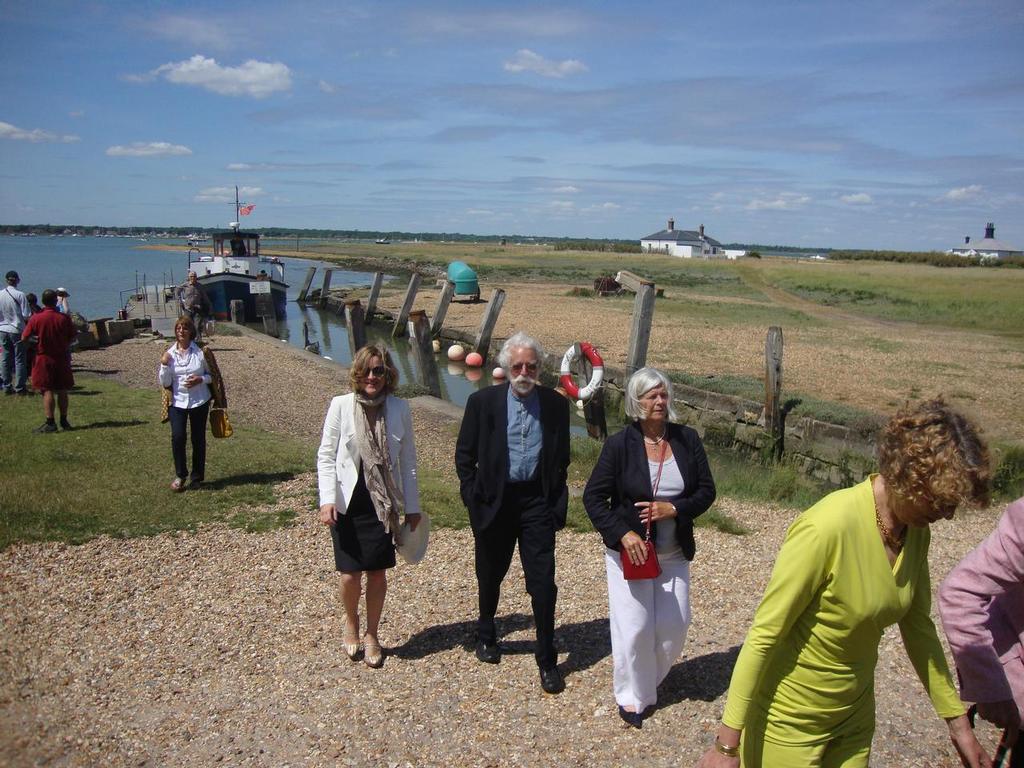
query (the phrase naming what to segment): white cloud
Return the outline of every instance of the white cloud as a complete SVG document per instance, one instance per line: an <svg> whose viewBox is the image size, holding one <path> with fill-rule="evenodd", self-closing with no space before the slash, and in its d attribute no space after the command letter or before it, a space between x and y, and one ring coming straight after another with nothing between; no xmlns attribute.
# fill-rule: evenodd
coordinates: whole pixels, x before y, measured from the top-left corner
<svg viewBox="0 0 1024 768"><path fill-rule="evenodd" d="M194 201L200 203L230 203L235 201L235 191L234 187L228 187L211 187L203 189L194 197ZM260 187L252 187L242 186L238 188L238 193L240 198L249 198L258 197L264 194L264 190Z"/></svg>
<svg viewBox="0 0 1024 768"><path fill-rule="evenodd" d="M840 199L843 203L850 205L866 205L874 202L872 196L866 193L855 193L841 196Z"/></svg>
<svg viewBox="0 0 1024 768"><path fill-rule="evenodd" d="M64 143L72 143L81 140L75 135L61 135L38 128L29 130L19 128L9 123L0 121L0 139L5 139L27 141L33 143L51 142Z"/></svg>
<svg viewBox="0 0 1024 768"><path fill-rule="evenodd" d="M195 86L223 95L264 98L274 93L291 89L291 70L285 64L278 62L264 62L251 59L236 67L222 66L215 59L196 54L186 61L164 64L144 75L128 75L123 78L133 82L149 82L158 77L162 77L170 83Z"/></svg>
<svg viewBox="0 0 1024 768"><path fill-rule="evenodd" d="M564 186L556 187L553 191L560 194L574 194L580 192L579 188L572 185L566 185Z"/></svg>
<svg viewBox="0 0 1024 768"><path fill-rule="evenodd" d="M604 202L600 207L606 210L614 210L622 208L620 205L612 202Z"/></svg>
<svg viewBox="0 0 1024 768"><path fill-rule="evenodd" d="M777 198L769 200L759 199L752 200L745 206L747 210L757 211L758 210L793 210L798 209L812 200L809 196L795 193L781 193Z"/></svg>
<svg viewBox="0 0 1024 768"><path fill-rule="evenodd" d="M548 203L549 207L556 210L568 211L569 210L574 209L575 205L573 201L567 201L555 200Z"/></svg>
<svg viewBox="0 0 1024 768"><path fill-rule="evenodd" d="M327 94L333 94L337 92L337 87L333 84L320 78L318 82L317 86L320 91Z"/></svg>
<svg viewBox="0 0 1024 768"><path fill-rule="evenodd" d="M574 59L568 59L561 61L550 60L528 49L519 49L512 58L504 62L505 71L517 73L527 71L551 78L560 78L589 71L587 67L582 61Z"/></svg>
<svg viewBox="0 0 1024 768"><path fill-rule="evenodd" d="M183 145L175 145L168 142L135 142L127 146L117 145L109 147L106 151L106 155L113 157L149 157L184 156L193 154L191 149Z"/></svg>
<svg viewBox="0 0 1024 768"><path fill-rule="evenodd" d="M970 200L978 198L983 190L983 186L975 184L963 187L955 188L950 190L943 195L943 198L952 201L959 201Z"/></svg>
<svg viewBox="0 0 1024 768"><path fill-rule="evenodd" d="M482 216L494 216L494 211L486 209L477 209L469 209L466 211L467 215Z"/></svg>

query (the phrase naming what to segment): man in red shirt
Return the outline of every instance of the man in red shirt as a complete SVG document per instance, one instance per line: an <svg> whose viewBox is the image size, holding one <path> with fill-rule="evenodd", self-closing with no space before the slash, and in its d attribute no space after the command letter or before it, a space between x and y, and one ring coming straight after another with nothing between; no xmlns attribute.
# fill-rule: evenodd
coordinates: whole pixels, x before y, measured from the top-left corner
<svg viewBox="0 0 1024 768"><path fill-rule="evenodd" d="M22 339L26 340L33 335L37 337L36 355L31 374L32 385L35 389L43 392L43 400L46 422L33 431L40 433L51 433L57 431L54 415L55 399L60 411L60 426L64 431L73 429L67 419L68 405L68 391L75 385L68 353L69 344L77 337L77 331L69 316L56 311L57 292L47 288L42 294L43 312L32 315L23 331Z"/></svg>

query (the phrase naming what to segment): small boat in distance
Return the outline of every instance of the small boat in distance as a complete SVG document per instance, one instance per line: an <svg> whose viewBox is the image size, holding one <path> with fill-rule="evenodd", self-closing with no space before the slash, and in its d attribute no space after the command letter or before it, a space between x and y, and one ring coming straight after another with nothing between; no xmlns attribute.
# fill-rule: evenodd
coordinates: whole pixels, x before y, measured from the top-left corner
<svg viewBox="0 0 1024 768"><path fill-rule="evenodd" d="M390 238L389 238L385 236L376 240L375 241L376 244L390 244L391 242Z"/></svg>

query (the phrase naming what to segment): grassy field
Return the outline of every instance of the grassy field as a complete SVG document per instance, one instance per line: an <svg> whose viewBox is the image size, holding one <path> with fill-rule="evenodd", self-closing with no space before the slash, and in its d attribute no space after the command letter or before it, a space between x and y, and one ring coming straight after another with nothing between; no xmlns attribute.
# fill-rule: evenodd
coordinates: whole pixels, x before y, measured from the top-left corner
<svg viewBox="0 0 1024 768"><path fill-rule="evenodd" d="M232 438L218 441L208 436L207 482L201 490L175 494L168 489L174 475L169 426L158 421L159 396L155 391L131 389L102 379L77 374L78 385L70 396L70 419L76 430L39 436L31 431L43 421L41 398L5 398L0 423L7 444L17 446L0 465L0 550L14 541L56 540L77 543L105 533L114 536L148 535L170 530L192 530L204 523L221 522L255 531L276 526L294 517L293 513L258 512L275 500L273 486L310 469L314 460L308 445L238 425Z"/></svg>

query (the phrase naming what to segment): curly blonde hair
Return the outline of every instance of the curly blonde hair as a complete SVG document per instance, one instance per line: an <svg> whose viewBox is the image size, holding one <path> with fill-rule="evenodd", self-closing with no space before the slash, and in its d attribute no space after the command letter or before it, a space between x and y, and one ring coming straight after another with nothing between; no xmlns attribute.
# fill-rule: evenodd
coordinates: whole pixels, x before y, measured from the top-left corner
<svg viewBox="0 0 1024 768"><path fill-rule="evenodd" d="M350 369L350 382L353 391L360 391L370 366L370 362L373 357L379 357L387 371L383 388L386 393L391 394L398 385L399 373L387 349L373 345L368 345L359 349L354 356Z"/></svg>
<svg viewBox="0 0 1024 768"><path fill-rule="evenodd" d="M899 498L911 502L928 504L940 509L952 509L960 505L982 507L988 505L990 475L989 452L977 426L949 406L939 397L913 405L907 405L900 409L882 430L877 444L880 472L890 490Z"/></svg>

